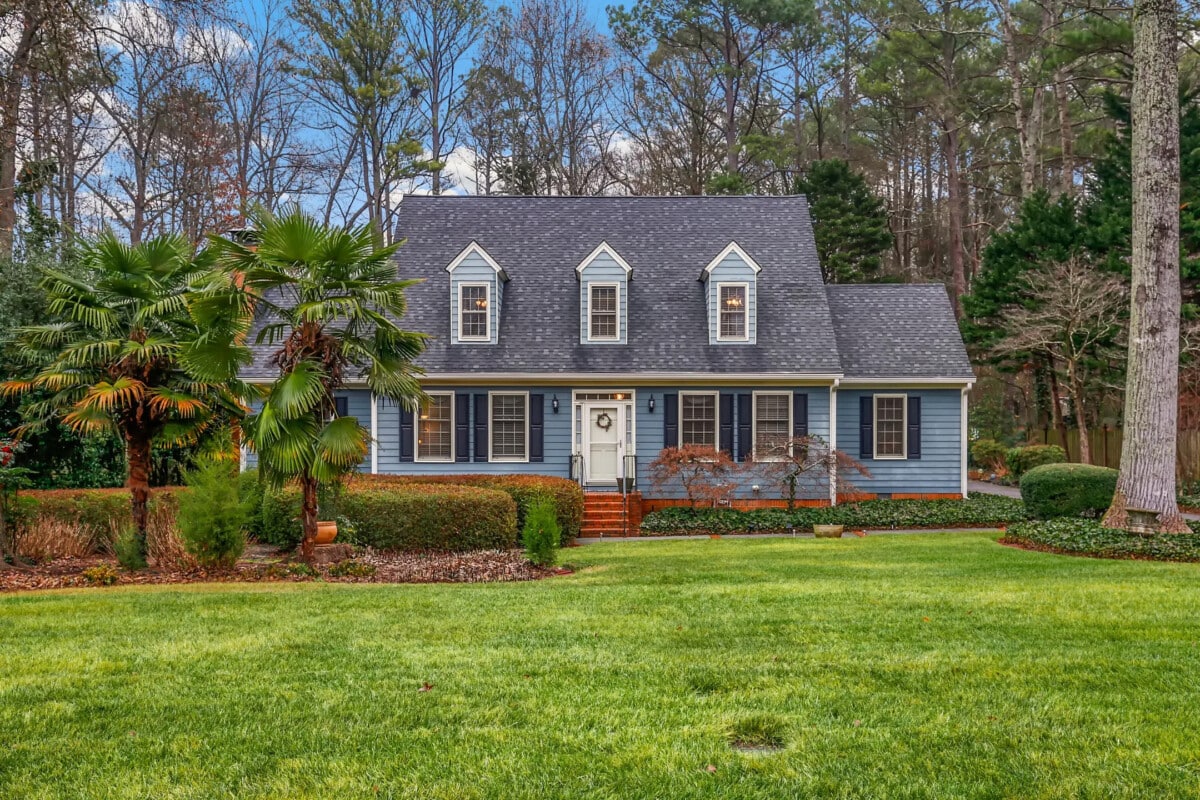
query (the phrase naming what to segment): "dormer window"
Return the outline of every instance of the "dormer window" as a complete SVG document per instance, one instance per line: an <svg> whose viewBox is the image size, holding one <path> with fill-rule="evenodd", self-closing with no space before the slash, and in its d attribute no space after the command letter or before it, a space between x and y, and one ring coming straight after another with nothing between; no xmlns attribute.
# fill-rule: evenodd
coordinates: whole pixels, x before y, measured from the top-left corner
<svg viewBox="0 0 1200 800"><path fill-rule="evenodd" d="M588 307L589 313L589 340L615 340L619 338L619 284L589 284L590 298Z"/></svg>
<svg viewBox="0 0 1200 800"><path fill-rule="evenodd" d="M721 283L717 285L719 309L719 328L718 339L723 340L744 340L748 338L748 283Z"/></svg>
<svg viewBox="0 0 1200 800"><path fill-rule="evenodd" d="M489 319L490 293L491 285L486 283L459 283L459 339L465 341L490 341Z"/></svg>

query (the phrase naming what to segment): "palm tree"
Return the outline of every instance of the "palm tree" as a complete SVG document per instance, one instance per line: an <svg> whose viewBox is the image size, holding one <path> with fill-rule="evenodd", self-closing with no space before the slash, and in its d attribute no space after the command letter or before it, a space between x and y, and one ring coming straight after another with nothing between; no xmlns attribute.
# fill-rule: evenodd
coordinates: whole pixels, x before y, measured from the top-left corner
<svg viewBox="0 0 1200 800"><path fill-rule="evenodd" d="M277 216L261 210L252 215L257 234L254 243L220 240L220 261L255 309L260 323L255 343L275 346L268 361L280 371L274 382L263 391L261 406L243 420L244 443L258 453L261 475L276 487L294 479L302 489L303 557L311 560L317 528L318 485L337 481L360 465L369 448L369 432L353 417L336 417L334 392L351 381L361 381L376 395L414 409L422 397L414 359L423 351L425 335L402 330L396 322L406 311L405 290L415 282L396 280L395 246L383 246L370 225L351 229L327 228L294 207Z"/></svg>
<svg viewBox="0 0 1200 800"><path fill-rule="evenodd" d="M192 443L219 422L244 412L239 397L243 387L236 381L211 381L186 368L188 350L220 338L230 339L246 326L244 311L215 314L202 325L190 314L190 300L202 290L213 291L224 277L213 273L211 253L195 254L183 237L163 236L132 247L107 232L93 242L81 245L78 276L48 269L42 282L54 322L17 329L20 356L30 368L30 377L3 383L4 393L28 396L21 431L36 430L58 416L69 427L85 435L114 430L125 442L132 517L140 556L144 560L152 448L154 443Z"/></svg>

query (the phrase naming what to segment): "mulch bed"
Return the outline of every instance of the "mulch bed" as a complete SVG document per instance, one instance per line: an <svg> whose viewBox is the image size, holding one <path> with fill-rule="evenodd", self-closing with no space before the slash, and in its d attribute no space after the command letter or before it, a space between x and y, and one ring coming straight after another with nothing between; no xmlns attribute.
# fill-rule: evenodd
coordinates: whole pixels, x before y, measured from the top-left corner
<svg viewBox="0 0 1200 800"><path fill-rule="evenodd" d="M520 550L499 550L458 553L388 553L368 550L357 555L353 562L374 569L370 575L330 575L331 566L310 567L281 559L270 563L255 561L243 562L228 570L181 569L175 570L151 568L133 573L118 567L111 557L72 558L57 560L22 569L0 569L0 593L65 588L94 588L100 586L82 573L90 568L106 565L115 569L115 586L156 584L212 583L304 582L317 580L340 583L469 583L527 581L567 574L570 570L541 568L529 563Z"/></svg>

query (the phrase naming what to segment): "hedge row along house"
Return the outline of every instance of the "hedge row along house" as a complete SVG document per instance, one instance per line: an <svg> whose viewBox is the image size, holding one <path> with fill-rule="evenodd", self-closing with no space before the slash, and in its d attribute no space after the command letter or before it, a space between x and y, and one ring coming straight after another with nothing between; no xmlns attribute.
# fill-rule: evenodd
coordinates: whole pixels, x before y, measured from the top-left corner
<svg viewBox="0 0 1200 800"><path fill-rule="evenodd" d="M367 390L350 387L337 399L338 413L357 417L371 432L373 444L362 471L399 474L536 473L573 478L591 493L612 492L621 486L656 504L680 499L683 493L651 486L647 468L665 447L695 445L723 450L739 463L753 458L757 443L789 435L818 437L866 465L872 477L855 480L857 491L884 497L921 496L956 497L966 494L967 392L974 378L946 291L941 285L824 285L804 197L406 197L402 200L398 234L406 239L397 263L399 277L423 279L408 292L409 310L401 324L431 337L419 363L428 399L416 413L373 398ZM774 503L780 490L745 476L733 489L734 504ZM263 346L245 377L264 381L275 377ZM821 500L836 501L827 482Z"/></svg>

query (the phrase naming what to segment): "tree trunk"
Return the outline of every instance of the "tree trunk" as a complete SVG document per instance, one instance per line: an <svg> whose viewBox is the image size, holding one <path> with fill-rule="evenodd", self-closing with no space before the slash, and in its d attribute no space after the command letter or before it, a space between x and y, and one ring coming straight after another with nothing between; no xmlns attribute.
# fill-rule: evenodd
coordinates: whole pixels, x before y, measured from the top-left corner
<svg viewBox="0 0 1200 800"><path fill-rule="evenodd" d="M1082 382L1079 378L1076 364L1072 361L1068 363L1068 371L1073 397L1073 404L1075 412L1077 428L1079 433L1079 457L1080 463L1092 465L1089 432L1086 417L1085 403Z"/></svg>
<svg viewBox="0 0 1200 800"><path fill-rule="evenodd" d="M300 481L302 492L302 525L301 558L305 561L311 563L315 554L315 539L317 535L318 509L318 483L315 478L303 477Z"/></svg>
<svg viewBox="0 0 1200 800"><path fill-rule="evenodd" d="M961 298L966 292L966 277L964 259L963 215L959 169L959 137L957 116L947 111L943 120L944 139L944 150L943 154L946 166L948 216L950 240L949 244L953 302L955 317L961 317Z"/></svg>
<svg viewBox="0 0 1200 800"><path fill-rule="evenodd" d="M1151 512L1157 516L1151 527L1163 532L1188 532L1176 501L1175 467L1177 440L1179 336L1181 294L1179 268L1179 137L1177 7L1174 0L1140 0L1134 7L1134 73L1132 103L1132 183L1133 189L1131 302L1124 438L1119 477L1112 504L1104 520L1105 527L1129 528L1131 510Z"/></svg>
<svg viewBox="0 0 1200 800"><path fill-rule="evenodd" d="M149 477L152 465L151 444L150 439L134 434L126 434L126 451L128 467L127 487L130 491L131 513L138 553L142 560L146 559L147 547Z"/></svg>
<svg viewBox="0 0 1200 800"><path fill-rule="evenodd" d="M1059 436L1060 441L1069 458L1069 452L1067 430L1066 424L1062 413L1061 392L1055 367L1054 361L1050 360L1047 364L1047 374L1051 399L1051 417L1053 425Z"/></svg>
<svg viewBox="0 0 1200 800"><path fill-rule="evenodd" d="M5 77L0 105L0 258L12 257L16 223L16 189L17 141L21 100L25 80L33 54L39 26L42 21L38 3L27 0L20 21L20 27L15 33L8 73Z"/></svg>

